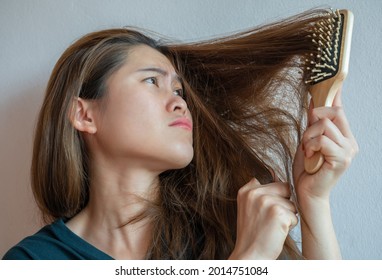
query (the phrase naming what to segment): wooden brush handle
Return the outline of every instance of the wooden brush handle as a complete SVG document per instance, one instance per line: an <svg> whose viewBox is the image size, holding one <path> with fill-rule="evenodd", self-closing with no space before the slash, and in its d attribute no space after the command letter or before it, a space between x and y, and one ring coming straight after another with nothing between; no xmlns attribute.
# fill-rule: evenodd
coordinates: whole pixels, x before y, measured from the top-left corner
<svg viewBox="0 0 382 280"><path fill-rule="evenodd" d="M309 174L313 174L317 172L320 169L324 162L324 157L321 152L316 152L312 157L304 159L304 165L305 171Z"/></svg>

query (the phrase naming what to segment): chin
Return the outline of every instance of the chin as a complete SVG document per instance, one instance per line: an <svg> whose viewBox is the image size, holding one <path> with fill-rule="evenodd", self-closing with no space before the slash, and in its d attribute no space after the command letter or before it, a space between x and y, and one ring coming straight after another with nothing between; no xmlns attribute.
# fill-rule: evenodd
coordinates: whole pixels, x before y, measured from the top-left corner
<svg viewBox="0 0 382 280"><path fill-rule="evenodd" d="M162 166L161 172L159 173L164 173L168 171L175 170L180 170L187 167L191 162L192 160L193 159L185 161L187 160L179 161L181 160L177 161L167 162L166 166Z"/></svg>
<svg viewBox="0 0 382 280"><path fill-rule="evenodd" d="M186 152L184 150L183 153L178 153L176 157L175 154L171 161L171 165L173 165L174 166L170 169L180 169L184 168L189 165L193 158L193 149L190 150Z"/></svg>
<svg viewBox="0 0 382 280"><path fill-rule="evenodd" d="M193 158L193 156L189 156L191 157L184 158L176 162L175 166L176 167L172 169L179 169L184 168L190 164Z"/></svg>

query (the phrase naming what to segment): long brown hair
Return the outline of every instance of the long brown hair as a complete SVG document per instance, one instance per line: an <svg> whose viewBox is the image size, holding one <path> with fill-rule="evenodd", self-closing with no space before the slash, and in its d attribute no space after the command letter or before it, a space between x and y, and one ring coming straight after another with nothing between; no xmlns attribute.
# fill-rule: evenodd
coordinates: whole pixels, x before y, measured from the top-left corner
<svg viewBox="0 0 382 280"><path fill-rule="evenodd" d="M35 140L32 165L32 186L37 203L47 222L59 218L70 218L83 209L88 200L88 161L86 148L80 134L74 130L68 119L73 97L98 98L107 92L105 88L107 78L128 59L128 49L135 44L146 44L165 54L173 63L183 79L187 102L193 117L194 127L194 159L185 169L170 170L160 175L161 184L156 200L150 203L147 211L137 218L149 217L153 225L153 234L147 257L151 259L226 259L234 248L236 237L236 198L238 190L254 176L263 184L273 182L276 176L294 186L291 171L293 159L303 128L308 96L304 81L306 74L303 62L313 50L309 35L311 26L323 17L324 11L316 9L285 20L221 38L196 43L163 45L135 31L124 29L105 30L86 35L67 49L54 68L39 117ZM299 258L300 254L293 240L288 236L281 258Z"/></svg>
<svg viewBox="0 0 382 280"><path fill-rule="evenodd" d="M69 116L76 97L87 99L100 99L107 93L107 79L126 62L131 47L144 44L161 51L161 47L152 39L137 31L124 29L111 29L88 34L74 43L65 51L57 62L53 70L47 86L46 93L38 119L34 142L31 172L32 187L37 203L43 214L43 219L47 222L64 217L70 218L80 211L86 204L88 200L88 155L85 144L79 132L75 130L69 120Z"/></svg>

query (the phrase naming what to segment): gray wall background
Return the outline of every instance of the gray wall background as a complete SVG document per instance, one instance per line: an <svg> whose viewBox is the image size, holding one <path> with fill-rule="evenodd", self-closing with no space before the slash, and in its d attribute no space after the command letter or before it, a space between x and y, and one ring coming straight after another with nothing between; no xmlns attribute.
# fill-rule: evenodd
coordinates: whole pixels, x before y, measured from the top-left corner
<svg viewBox="0 0 382 280"><path fill-rule="evenodd" d="M355 16L350 71L343 90L343 102L353 131L360 145L360 153L333 193L332 198L333 219L343 253L344 259L382 259L382 213L381 168L382 156L380 143L382 134L381 121L382 96L381 92L382 60L381 56L382 34L381 27L382 1L308 0L303 1L267 0L191 0L117 0L113 1L97 0L50 0L0 0L0 205L0 255L26 235L33 234L40 226L39 216L30 191L29 174L33 133L36 117L43 98L44 89L53 66L60 55L68 45L83 34L100 29L130 25L146 28L171 37L183 40L205 39L211 36L228 33L275 20L318 6L351 9Z"/></svg>

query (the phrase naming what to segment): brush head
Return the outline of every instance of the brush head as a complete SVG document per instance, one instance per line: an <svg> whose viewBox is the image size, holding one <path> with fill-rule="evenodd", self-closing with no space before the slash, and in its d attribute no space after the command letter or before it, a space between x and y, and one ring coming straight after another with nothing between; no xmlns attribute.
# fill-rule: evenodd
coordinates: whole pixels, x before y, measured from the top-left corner
<svg viewBox="0 0 382 280"><path fill-rule="evenodd" d="M337 76L341 73L343 80L347 74L350 48L350 42L352 22L352 15L350 11L345 10L328 12L325 18L316 23L312 29L312 33L309 37L311 38L313 45L316 50L314 54L310 53L310 58L306 59L306 69L309 74L306 83L312 85L316 84Z"/></svg>

